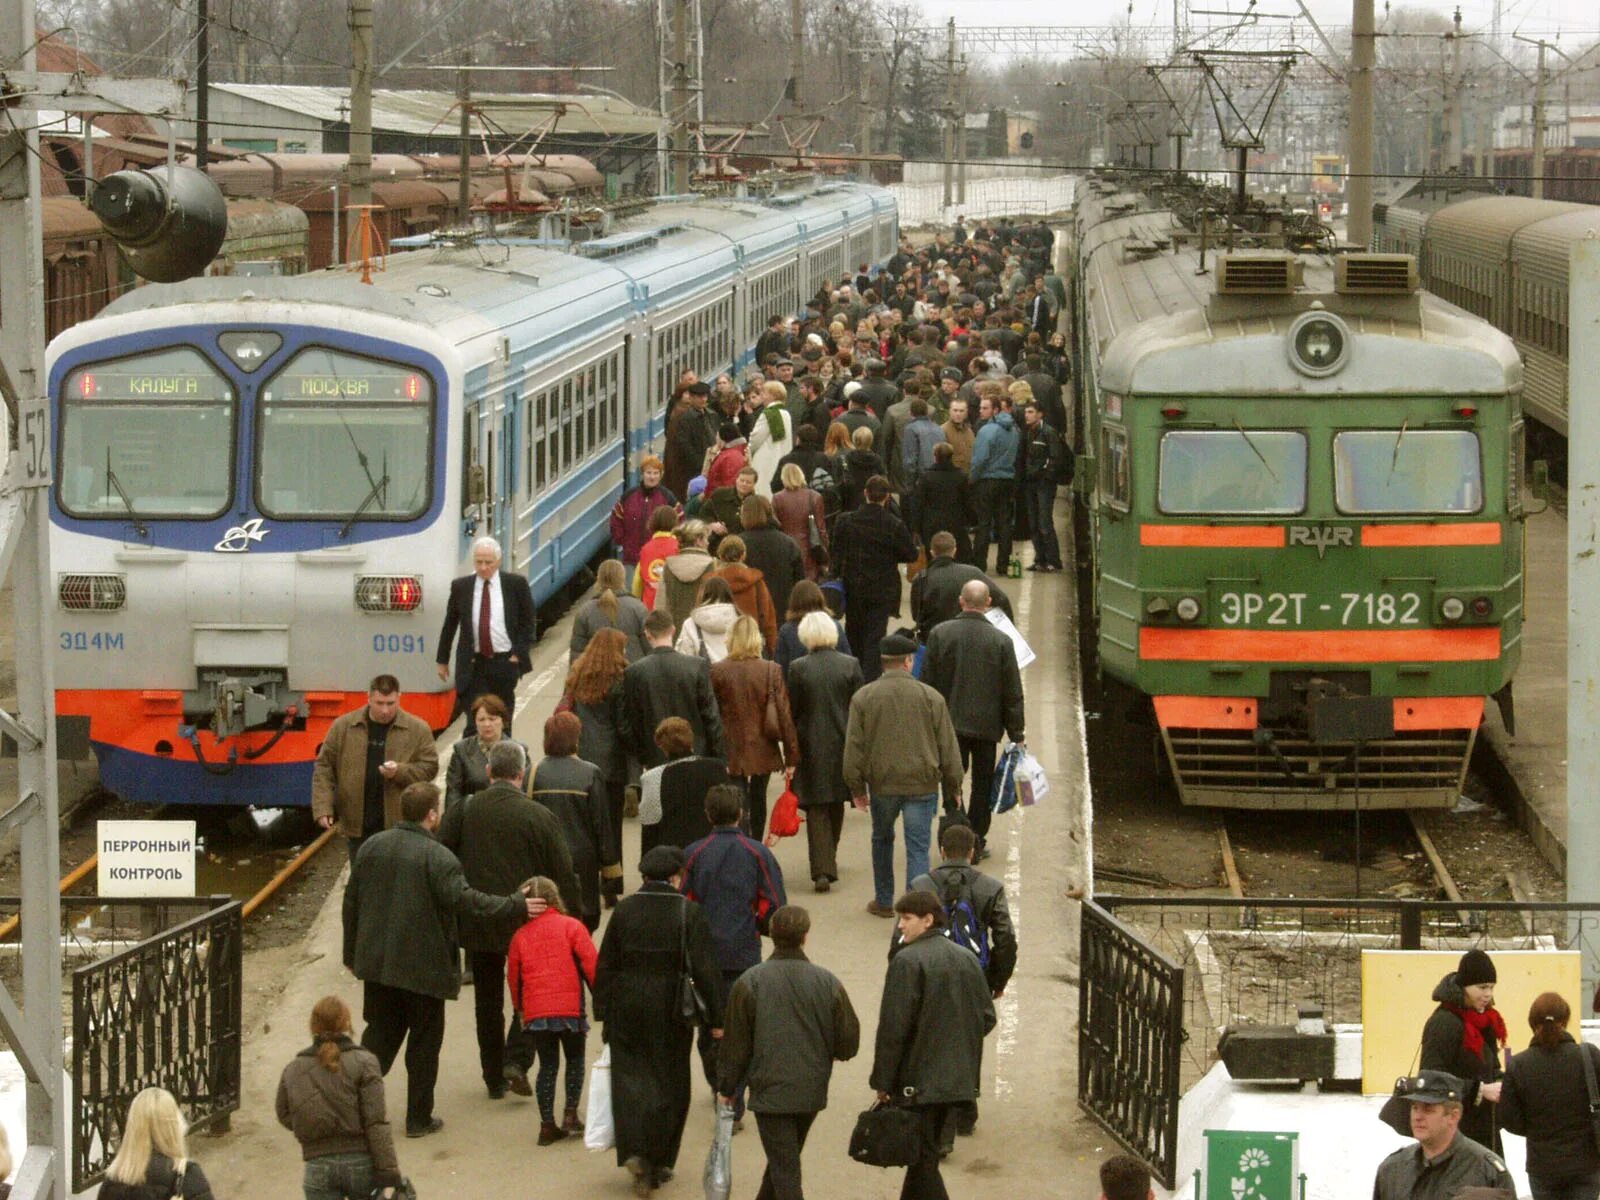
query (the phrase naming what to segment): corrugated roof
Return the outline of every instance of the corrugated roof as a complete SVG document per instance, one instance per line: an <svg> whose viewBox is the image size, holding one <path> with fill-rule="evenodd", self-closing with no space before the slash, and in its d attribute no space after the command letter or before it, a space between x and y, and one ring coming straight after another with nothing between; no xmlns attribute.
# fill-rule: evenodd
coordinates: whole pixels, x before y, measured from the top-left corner
<svg viewBox="0 0 1600 1200"><path fill-rule="evenodd" d="M567 109L554 130L559 134L615 136L654 136L660 123L658 115L617 98L583 94L476 93L473 102L486 107L493 122L510 132L520 133L546 122L554 105L565 104ZM373 128L380 131L417 134L440 133L453 134L456 128L455 96L452 92L412 90L376 90L373 95ZM349 88L328 86L212 83L213 90L251 100L328 123L347 123L349 116ZM736 132L741 126L705 125L707 134L724 135Z"/></svg>

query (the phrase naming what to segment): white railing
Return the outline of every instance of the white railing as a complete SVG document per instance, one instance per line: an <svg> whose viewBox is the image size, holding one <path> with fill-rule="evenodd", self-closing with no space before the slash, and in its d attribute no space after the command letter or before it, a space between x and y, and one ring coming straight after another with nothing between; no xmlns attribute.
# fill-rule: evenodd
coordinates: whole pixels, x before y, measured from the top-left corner
<svg viewBox="0 0 1600 1200"><path fill-rule="evenodd" d="M1076 176L1060 174L1044 176L1036 175L967 181L965 203L946 207L943 203L943 182L898 184L890 186L899 206L899 222L904 227L951 223L958 214L972 220L1024 214L1045 216L1067 212L1074 202Z"/></svg>

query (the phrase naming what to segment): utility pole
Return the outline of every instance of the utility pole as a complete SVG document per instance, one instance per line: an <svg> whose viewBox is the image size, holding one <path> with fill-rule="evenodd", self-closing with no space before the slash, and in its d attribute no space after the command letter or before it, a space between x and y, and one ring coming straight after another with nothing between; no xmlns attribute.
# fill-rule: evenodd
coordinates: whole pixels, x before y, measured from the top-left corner
<svg viewBox="0 0 1600 1200"><path fill-rule="evenodd" d="M1374 0L1354 0L1352 23L1352 46L1349 77L1350 106L1349 121L1349 155L1347 241L1365 250L1372 238L1374 97L1375 37Z"/></svg>
<svg viewBox="0 0 1600 1200"><path fill-rule="evenodd" d="M672 76L671 171L671 194L684 195L690 191L690 96L688 59L689 49L689 0L673 0L673 28L674 48Z"/></svg>
<svg viewBox="0 0 1600 1200"><path fill-rule="evenodd" d="M351 0L349 9L352 61L348 167L349 201L352 206L371 205L373 53L373 17L372 0ZM335 262L341 256L336 247ZM336 213L335 228L339 225Z"/></svg>
<svg viewBox="0 0 1600 1200"><path fill-rule="evenodd" d="M790 50L790 74L788 82L787 95L791 116L798 117L803 113L801 81L804 68L804 19L803 0L790 0L791 41Z"/></svg>
<svg viewBox="0 0 1600 1200"><path fill-rule="evenodd" d="M198 0L197 8L196 59L196 133L195 164L202 172L206 169L208 161L209 121L209 0Z"/></svg>
<svg viewBox="0 0 1600 1200"><path fill-rule="evenodd" d="M966 203L967 163L967 142L965 130L965 123L968 97L966 86L966 60L963 54L958 65L958 106L955 120L957 153L956 158L957 184L957 204L963 207Z"/></svg>
<svg viewBox="0 0 1600 1200"><path fill-rule="evenodd" d="M871 181L871 164L866 160L871 151L871 128L870 81L871 61L869 48L861 47L859 53L860 57L859 100L859 128L857 149L858 159L857 177L864 182Z"/></svg>
<svg viewBox="0 0 1600 1200"><path fill-rule="evenodd" d="M458 221L463 228L470 227L470 210L471 204L470 185L471 94L468 68L464 67L458 72L457 103L459 115ZM472 56L469 47L468 58L470 62Z"/></svg>
<svg viewBox="0 0 1600 1200"><path fill-rule="evenodd" d="M1443 133L1443 149L1441 155L1441 168L1446 171L1459 170L1463 159L1463 126L1462 103L1463 78L1461 68L1462 18L1458 7L1454 10L1453 31L1449 36L1451 43L1451 72L1446 94L1446 106Z"/></svg>
<svg viewBox="0 0 1600 1200"><path fill-rule="evenodd" d="M959 131L957 112L956 49L956 22L952 17L947 24L946 85L946 122L943 175L943 205L947 210L954 203L954 161L957 154Z"/></svg>
<svg viewBox="0 0 1600 1200"><path fill-rule="evenodd" d="M1600 894L1600 811L1592 802L1590 784L1600 770L1600 727L1593 708L1593 690L1600 675L1600 644L1595 617L1600 594L1600 558L1594 554L1600 539L1600 424L1594 406L1600 402L1600 381L1593 372L1580 370L1571 373L1569 419L1569 510L1567 522L1567 751L1567 839L1566 899L1592 903ZM1600 240L1585 238L1572 242L1569 271L1571 362L1592 362L1600 350ZM1591 949L1586 948L1580 965L1584 984L1592 989L1600 972ZM1581 913L1569 915L1570 946L1587 947L1581 935Z"/></svg>
<svg viewBox="0 0 1600 1200"><path fill-rule="evenodd" d="M1532 117L1532 151L1531 196L1535 199L1542 199L1544 195L1546 112L1546 55L1547 43L1541 39L1537 44L1538 54Z"/></svg>

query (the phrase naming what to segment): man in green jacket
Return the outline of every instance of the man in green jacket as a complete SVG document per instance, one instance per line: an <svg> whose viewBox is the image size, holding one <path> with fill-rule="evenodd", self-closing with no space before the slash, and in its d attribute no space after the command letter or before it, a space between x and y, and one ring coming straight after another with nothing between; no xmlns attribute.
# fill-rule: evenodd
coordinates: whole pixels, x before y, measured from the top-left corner
<svg viewBox="0 0 1600 1200"><path fill-rule="evenodd" d="M523 788L527 765L524 747L503 738L489 750L487 764L490 786L446 810L439 829L439 843L459 857L468 886L492 895L516 890L524 879L541 876L554 880L570 913L581 913L581 897L569 848L558 820L547 807L530 799ZM483 1078L491 1099L502 1099L508 1085L519 1095L532 1095L526 1075L533 1051L521 1034L521 1020L515 1012L508 1032L504 1012L506 959L510 943L523 921L520 911L510 919L462 914L460 941L469 954L474 987L477 1034Z"/></svg>
<svg viewBox="0 0 1600 1200"><path fill-rule="evenodd" d="M434 1090L444 1029L444 1002L459 992L457 917L465 914L506 919L535 916L544 910L544 902L525 897L520 890L509 896L492 896L469 887L458 859L433 838L440 821L440 790L430 782L409 785L400 797L400 822L366 839L356 857L343 900L343 961L364 984L362 1045L376 1055L386 1075L404 1041L406 1045L407 1091L406 1136L422 1137L441 1129L444 1122L433 1115Z"/></svg>
<svg viewBox="0 0 1600 1200"><path fill-rule="evenodd" d="M733 986L723 1021L723 1036L717 1057L719 1096L728 1105L736 1089L748 1085L750 1108L755 1114L767 1164L759 1195L785 1198L801 1197L801 1152L817 1113L826 1107L833 1062L851 1060L859 1049L860 1025L845 989L831 972L810 962L803 951L811 920L805 908L786 904L774 912L769 928L775 949L767 961L747 970Z"/></svg>
<svg viewBox="0 0 1600 1200"><path fill-rule="evenodd" d="M944 697L909 673L917 648L912 640L896 634L883 639L879 649L883 671L880 678L860 689L850 700L842 774L857 808L871 808L874 897L866 907L872 915L893 917L894 881L893 859L896 818L904 814L907 882L928 872L932 824L941 786L946 808L959 808L963 775L959 745Z"/></svg>

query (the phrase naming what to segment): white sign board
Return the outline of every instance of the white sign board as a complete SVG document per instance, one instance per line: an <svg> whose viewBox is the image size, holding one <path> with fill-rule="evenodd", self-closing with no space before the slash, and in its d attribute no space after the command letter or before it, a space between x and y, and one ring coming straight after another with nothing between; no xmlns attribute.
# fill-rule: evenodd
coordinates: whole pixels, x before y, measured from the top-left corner
<svg viewBox="0 0 1600 1200"><path fill-rule="evenodd" d="M104 820L97 822L98 846L98 895L105 897L193 897L196 893L196 823L191 820Z"/></svg>
<svg viewBox="0 0 1600 1200"><path fill-rule="evenodd" d="M1011 620L998 607L991 607L985 614L988 620L1010 638L1013 643L1019 669L1024 669L1035 660L1036 655Z"/></svg>

